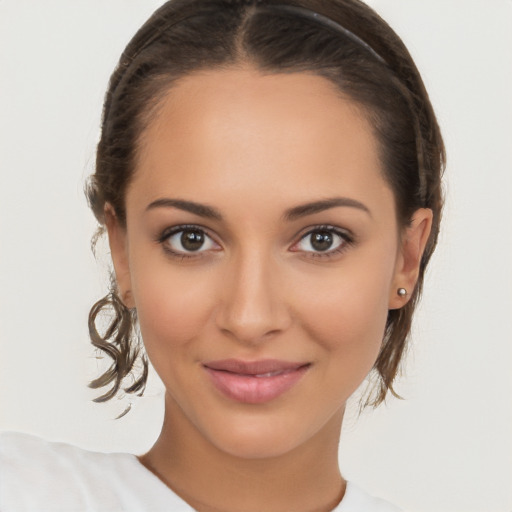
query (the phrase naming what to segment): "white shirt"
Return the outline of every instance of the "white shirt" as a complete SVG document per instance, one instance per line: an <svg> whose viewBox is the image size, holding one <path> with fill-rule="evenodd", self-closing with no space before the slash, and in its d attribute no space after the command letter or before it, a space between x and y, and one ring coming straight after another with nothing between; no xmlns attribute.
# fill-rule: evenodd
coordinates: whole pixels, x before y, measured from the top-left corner
<svg viewBox="0 0 512 512"><path fill-rule="evenodd" d="M0 512L194 512L192 508L157 477L140 463L135 455L127 453L101 453L89 451L64 443L47 441L31 435L14 432L0 433ZM348 481L345 496L333 512L400 512L399 509L380 499L371 497L352 483Z"/></svg>

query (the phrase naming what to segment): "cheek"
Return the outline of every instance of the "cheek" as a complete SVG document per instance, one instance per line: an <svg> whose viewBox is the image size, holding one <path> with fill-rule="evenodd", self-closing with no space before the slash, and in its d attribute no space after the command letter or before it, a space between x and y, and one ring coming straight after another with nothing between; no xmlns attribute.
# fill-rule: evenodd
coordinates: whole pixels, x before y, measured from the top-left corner
<svg viewBox="0 0 512 512"><path fill-rule="evenodd" d="M144 341L149 352L156 343L165 346L176 346L185 344L196 337L207 322L211 315L212 306L211 277L208 273L182 269L178 266L172 267L167 262L150 265L146 263L138 265L136 259L132 268L132 284L139 322Z"/></svg>
<svg viewBox="0 0 512 512"><path fill-rule="evenodd" d="M337 272L331 272L327 275L316 279L316 287L311 283L305 283L296 291L297 307L300 311L297 316L301 318L303 328L328 352L341 355L352 361L356 359L373 360L377 357L383 337L388 311L389 288L392 277L393 261L381 262L373 260L367 264L360 260L352 265L347 264ZM305 292L317 289L317 293Z"/></svg>
<svg viewBox="0 0 512 512"><path fill-rule="evenodd" d="M307 333L308 339L313 340L318 348L317 361L321 381L319 387L322 391L323 401L329 404L331 413L343 405L362 383L373 367L381 348L388 311L387 307L388 287L384 279L377 287L378 276L369 271L370 275L352 276L344 275L336 279L331 278L322 288L323 292L315 296L307 295L302 297L301 319L303 331Z"/></svg>

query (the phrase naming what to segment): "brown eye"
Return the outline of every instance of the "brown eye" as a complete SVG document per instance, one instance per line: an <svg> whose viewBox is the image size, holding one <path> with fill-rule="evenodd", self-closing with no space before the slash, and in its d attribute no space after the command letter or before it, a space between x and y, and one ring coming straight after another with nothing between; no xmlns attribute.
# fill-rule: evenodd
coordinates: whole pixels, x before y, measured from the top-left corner
<svg viewBox="0 0 512 512"><path fill-rule="evenodd" d="M329 250L333 244L333 233L326 231L318 231L310 234L310 241L311 247L317 251L321 251L321 252Z"/></svg>
<svg viewBox="0 0 512 512"><path fill-rule="evenodd" d="M219 247L203 230L195 227L181 227L180 229L176 229L170 234L162 236L160 240L168 251L175 254L185 255L188 253L202 253L208 250L218 249Z"/></svg>
<svg viewBox="0 0 512 512"><path fill-rule="evenodd" d="M310 231L305 235L301 239L294 247L292 250L296 251L300 251L317 255L325 254L327 256L341 251L346 245L351 243L351 239L348 234L333 227L319 227Z"/></svg>
<svg viewBox="0 0 512 512"><path fill-rule="evenodd" d="M181 237L180 241L183 248L188 251L196 251L200 249L204 243L205 240L204 233L199 231L193 230L186 230L188 231L183 231Z"/></svg>

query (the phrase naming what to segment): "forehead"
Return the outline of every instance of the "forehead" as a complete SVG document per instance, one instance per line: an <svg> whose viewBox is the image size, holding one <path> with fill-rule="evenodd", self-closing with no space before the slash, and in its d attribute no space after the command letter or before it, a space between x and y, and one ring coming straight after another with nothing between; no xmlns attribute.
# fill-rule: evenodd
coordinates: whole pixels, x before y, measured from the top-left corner
<svg viewBox="0 0 512 512"><path fill-rule="evenodd" d="M173 195L211 195L213 190L219 195L224 191L227 195L262 192L269 198L273 195L281 199L284 186L290 201L309 200L312 194L328 197L338 194L357 196L366 191L379 193L387 187L382 176L376 141L368 121L356 104L342 95L331 81L311 73L265 74L254 69L246 68L199 72L181 79L166 94L142 135L134 179L127 192L149 202L164 192L173 191Z"/></svg>

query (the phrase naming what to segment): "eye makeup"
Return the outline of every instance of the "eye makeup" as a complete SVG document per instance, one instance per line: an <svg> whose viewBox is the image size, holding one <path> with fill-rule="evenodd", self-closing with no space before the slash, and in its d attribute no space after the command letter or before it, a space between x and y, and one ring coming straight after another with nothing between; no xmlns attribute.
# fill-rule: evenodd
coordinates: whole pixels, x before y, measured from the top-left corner
<svg viewBox="0 0 512 512"><path fill-rule="evenodd" d="M213 251L217 252L223 249L220 246L203 226L194 224L186 224L171 227L164 229L155 241L160 244L167 255L182 261L186 259L196 259L205 257L208 252ZM301 252L306 257L325 260L338 256L354 244L354 237L349 231L330 225L316 225L308 227L306 232L301 235L298 241L293 244L289 250L293 252Z"/></svg>

